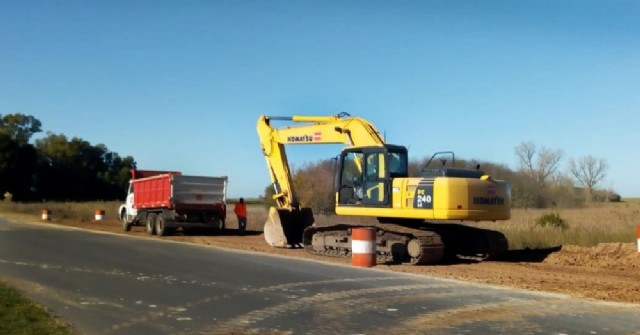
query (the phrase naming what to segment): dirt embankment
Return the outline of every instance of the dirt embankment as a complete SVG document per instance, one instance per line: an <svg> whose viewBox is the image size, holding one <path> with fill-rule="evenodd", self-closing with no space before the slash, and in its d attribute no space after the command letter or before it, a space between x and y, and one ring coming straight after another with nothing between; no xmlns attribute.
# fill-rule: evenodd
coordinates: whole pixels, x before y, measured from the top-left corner
<svg viewBox="0 0 640 335"><path fill-rule="evenodd" d="M579 297L610 301L640 303L640 260L634 243L610 243L591 248L573 246L565 246L544 250L512 250L499 260L494 261L458 263L454 264L423 266L395 265L379 265L378 267L393 271L421 274L510 287L568 294ZM309 255L302 250L276 249L268 246L259 232L251 233L244 236L236 236L234 230L228 230L225 235L211 236L172 236L163 238L178 241L203 244L236 249L246 250L342 263L349 263L349 260ZM153 237L147 235L143 227L133 227L132 231L127 233L123 232L118 221L113 220L80 222L61 220L55 220L49 223L122 234Z"/></svg>

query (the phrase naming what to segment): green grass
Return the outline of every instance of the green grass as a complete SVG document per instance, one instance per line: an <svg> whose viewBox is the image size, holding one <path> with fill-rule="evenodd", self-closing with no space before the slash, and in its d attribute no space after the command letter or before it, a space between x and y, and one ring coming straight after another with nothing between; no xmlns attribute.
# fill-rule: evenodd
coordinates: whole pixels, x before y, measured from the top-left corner
<svg viewBox="0 0 640 335"><path fill-rule="evenodd" d="M45 310L23 296L5 283L0 280L0 334L5 334L26 335L30 334L37 335L43 334L56 335L67 335L78 334L72 328L52 316Z"/></svg>

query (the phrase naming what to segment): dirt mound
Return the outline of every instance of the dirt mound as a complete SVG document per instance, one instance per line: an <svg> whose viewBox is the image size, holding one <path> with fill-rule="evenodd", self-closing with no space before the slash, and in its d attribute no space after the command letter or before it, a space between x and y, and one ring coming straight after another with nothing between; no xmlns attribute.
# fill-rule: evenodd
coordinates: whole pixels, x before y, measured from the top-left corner
<svg viewBox="0 0 640 335"><path fill-rule="evenodd" d="M601 243L594 247L584 247L572 245L563 245L559 251L550 254L543 262L549 264L563 266L581 266L591 268L595 268L619 270L625 270L640 269L640 261L636 247L634 243Z"/></svg>

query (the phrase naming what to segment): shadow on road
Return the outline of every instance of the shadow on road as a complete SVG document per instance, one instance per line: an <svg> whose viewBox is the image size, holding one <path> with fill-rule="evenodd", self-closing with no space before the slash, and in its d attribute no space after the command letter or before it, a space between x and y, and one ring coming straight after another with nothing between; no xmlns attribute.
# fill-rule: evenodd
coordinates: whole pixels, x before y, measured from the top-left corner
<svg viewBox="0 0 640 335"><path fill-rule="evenodd" d="M176 232L176 235L191 236L255 236L263 233L260 231L251 231L247 230L241 235L238 229L226 229L222 230L216 229L190 229L188 230L180 230Z"/></svg>

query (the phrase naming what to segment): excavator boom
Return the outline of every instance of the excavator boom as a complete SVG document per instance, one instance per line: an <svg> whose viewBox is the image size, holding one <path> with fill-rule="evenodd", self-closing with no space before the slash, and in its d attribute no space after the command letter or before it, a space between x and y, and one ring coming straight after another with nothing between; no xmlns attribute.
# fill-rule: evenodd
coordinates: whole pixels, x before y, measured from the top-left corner
<svg viewBox="0 0 640 335"><path fill-rule="evenodd" d="M384 142L376 128L366 120L344 114L333 116L293 116L289 117L261 116L258 121L257 129L262 149L276 193L275 198L278 207L290 209L299 206L293 188L292 178L284 145L317 144L344 144L348 146L382 146ZM288 121L301 124L279 128L272 125L273 121Z"/></svg>

